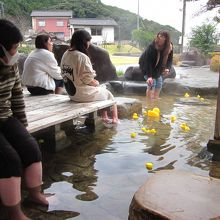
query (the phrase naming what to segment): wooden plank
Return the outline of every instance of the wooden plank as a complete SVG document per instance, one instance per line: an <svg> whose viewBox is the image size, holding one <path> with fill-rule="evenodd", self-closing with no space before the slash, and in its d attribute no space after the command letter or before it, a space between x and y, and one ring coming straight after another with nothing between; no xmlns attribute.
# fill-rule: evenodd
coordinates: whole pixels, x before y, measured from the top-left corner
<svg viewBox="0 0 220 220"><path fill-rule="evenodd" d="M103 109L103 108L111 106L113 104L112 101L108 102L105 101L101 103L92 103L85 106L86 105L79 105L75 104L62 106L62 108L53 107L49 107L28 112L27 111L28 121L32 123L34 121L44 119L48 119L46 118L51 117L54 115L57 117L63 117L63 113L68 113L73 115L73 118L75 114L76 116L74 117L78 117L79 111L82 112L82 115L85 111L86 108L87 110L85 114L97 111L97 109Z"/></svg>
<svg viewBox="0 0 220 220"><path fill-rule="evenodd" d="M35 96L25 95L26 112L28 120L29 125L27 129L32 133L54 125L59 124L64 122L90 113L95 112L101 109L112 106L116 102L109 100L100 101L85 103L78 103L70 101L69 97L64 95L59 95L52 94L44 96Z"/></svg>

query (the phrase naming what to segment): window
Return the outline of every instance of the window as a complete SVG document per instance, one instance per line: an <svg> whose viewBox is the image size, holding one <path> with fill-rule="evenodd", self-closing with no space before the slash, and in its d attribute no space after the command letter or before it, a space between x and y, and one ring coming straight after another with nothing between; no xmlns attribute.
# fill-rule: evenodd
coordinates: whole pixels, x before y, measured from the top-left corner
<svg viewBox="0 0 220 220"><path fill-rule="evenodd" d="M62 21L56 21L56 26L60 27L63 26L64 26L64 22Z"/></svg>
<svg viewBox="0 0 220 220"><path fill-rule="evenodd" d="M45 21L42 20L38 22L38 24L40 27L44 27L45 25Z"/></svg>
<svg viewBox="0 0 220 220"><path fill-rule="evenodd" d="M64 39L65 36L63 32L54 32L54 33L58 39Z"/></svg>
<svg viewBox="0 0 220 220"><path fill-rule="evenodd" d="M98 27L93 27L95 28L91 28L91 35L94 36L101 36L102 34L102 28Z"/></svg>

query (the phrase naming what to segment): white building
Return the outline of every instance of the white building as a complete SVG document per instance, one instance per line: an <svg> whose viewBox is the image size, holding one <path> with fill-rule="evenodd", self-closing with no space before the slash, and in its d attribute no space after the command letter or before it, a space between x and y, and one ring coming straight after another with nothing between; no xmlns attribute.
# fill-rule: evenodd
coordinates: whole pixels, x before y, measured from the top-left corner
<svg viewBox="0 0 220 220"><path fill-rule="evenodd" d="M92 38L91 42L95 44L110 43L114 43L114 30L117 25L118 27L118 24L112 19L108 19L88 18L71 18L73 19L69 19L69 27L72 33L76 30L80 29L84 29L90 33L92 37Z"/></svg>

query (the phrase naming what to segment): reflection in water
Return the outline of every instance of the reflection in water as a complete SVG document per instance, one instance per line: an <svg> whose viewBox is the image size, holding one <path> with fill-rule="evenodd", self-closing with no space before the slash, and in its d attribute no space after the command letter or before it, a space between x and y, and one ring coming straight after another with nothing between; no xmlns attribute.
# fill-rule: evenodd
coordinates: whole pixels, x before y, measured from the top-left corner
<svg viewBox="0 0 220 220"><path fill-rule="evenodd" d="M49 198L50 204L49 210L43 212L39 210L35 211L31 210L33 219L46 219L50 220L63 219L97 220L101 219L110 220L120 220L127 219L129 206L132 198L135 192L146 180L157 171L163 169L177 169L193 171L195 173L220 178L220 163L210 161L212 155L207 152L206 145L209 139L213 137L214 129L215 111L216 99L209 99L209 104L203 105L198 105L181 100L181 103L177 97L170 97L162 96L162 99L147 104L144 97L131 97L143 100L143 109L151 109L157 106L161 111L161 116L158 121L148 119L144 116L140 116L138 120L126 119L122 119L120 124L116 127L111 129L105 128L98 130L94 133L82 132L77 131L72 136L72 146L57 153L52 155L46 155L44 163L44 184L45 192L55 194ZM141 127L154 128L157 130L157 134L147 134L142 131ZM154 171L148 171L145 167L145 162L152 162L154 165ZM187 123L190 128L189 132L183 131L180 127L180 123ZM175 115L177 120L173 123L170 122L170 115ZM131 138L130 135L133 132L137 133L136 138ZM39 214L44 217L46 218L39 218Z"/></svg>

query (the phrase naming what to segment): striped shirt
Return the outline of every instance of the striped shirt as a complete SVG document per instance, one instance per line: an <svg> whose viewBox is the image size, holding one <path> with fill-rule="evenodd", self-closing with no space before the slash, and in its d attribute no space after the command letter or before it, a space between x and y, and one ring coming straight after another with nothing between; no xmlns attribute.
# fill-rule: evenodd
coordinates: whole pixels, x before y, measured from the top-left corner
<svg viewBox="0 0 220 220"><path fill-rule="evenodd" d="M21 85L20 77L17 64L13 66L5 66L0 60L0 121L8 118L12 116L17 118L19 120L25 125L23 126L27 126L27 120L25 110L25 106L22 88Z"/></svg>

